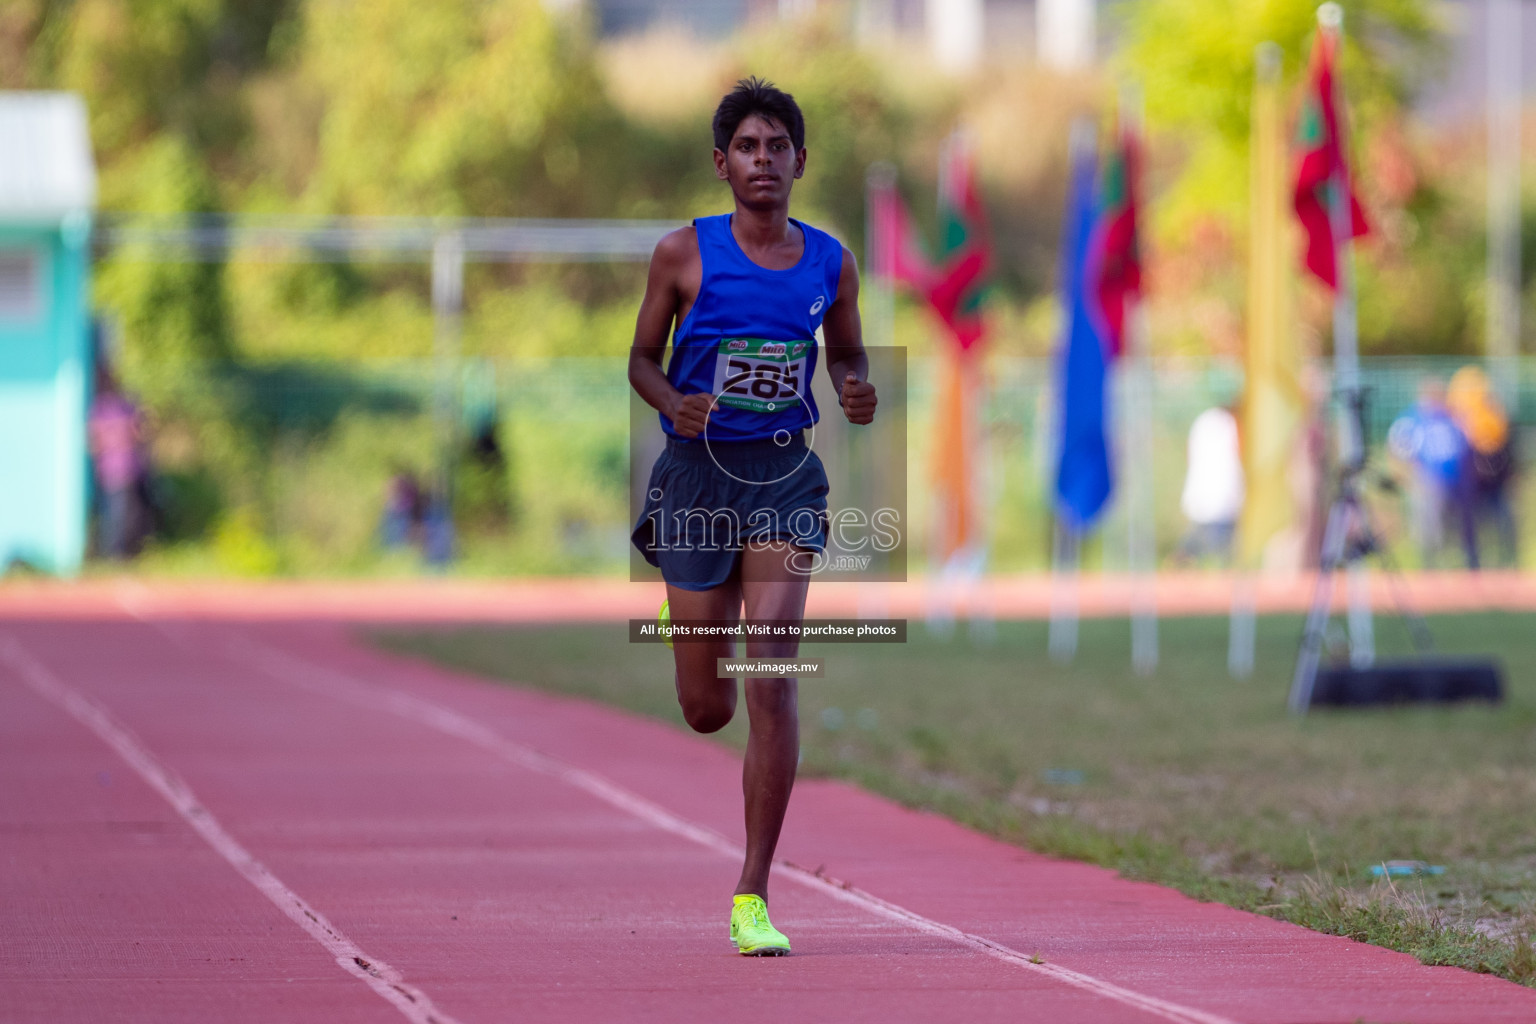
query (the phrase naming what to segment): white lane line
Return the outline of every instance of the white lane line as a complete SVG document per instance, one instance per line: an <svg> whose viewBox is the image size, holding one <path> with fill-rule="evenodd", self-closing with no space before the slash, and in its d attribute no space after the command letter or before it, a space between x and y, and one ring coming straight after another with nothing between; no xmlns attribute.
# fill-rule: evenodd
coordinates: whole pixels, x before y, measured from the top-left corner
<svg viewBox="0 0 1536 1024"><path fill-rule="evenodd" d="M454 1018L437 1009L421 990L406 983L395 969L359 948L319 912L288 887L227 832L181 777L162 763L103 705L74 689L34 657L13 637L0 634L0 657L29 687L83 724L109 746L189 824L228 863L287 916L331 953L343 970L362 981L415 1024L459 1024Z"/></svg>
<svg viewBox="0 0 1536 1024"><path fill-rule="evenodd" d="M438 704L388 686L361 682L346 674L243 635L229 643L232 657L253 663L277 679L306 690L373 709L381 709L471 743L521 767L560 780L662 830L687 839L738 861L744 857L743 847L710 828L689 821L591 771L578 768L506 738L478 722ZM997 942L933 920L837 880L780 859L773 866L778 875L928 935L943 938L970 949L1179 1024L1236 1024L1231 1019L1125 988L1099 978L1037 959Z"/></svg>

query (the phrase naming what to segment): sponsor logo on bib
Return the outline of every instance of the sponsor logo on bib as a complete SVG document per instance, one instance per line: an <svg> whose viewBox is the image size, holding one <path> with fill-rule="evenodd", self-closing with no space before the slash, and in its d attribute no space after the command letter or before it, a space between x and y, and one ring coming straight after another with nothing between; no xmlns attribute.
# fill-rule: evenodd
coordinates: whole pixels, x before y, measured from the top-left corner
<svg viewBox="0 0 1536 1024"><path fill-rule="evenodd" d="M735 339L729 341L727 344L729 351L745 351L748 347L749 343L744 339Z"/></svg>

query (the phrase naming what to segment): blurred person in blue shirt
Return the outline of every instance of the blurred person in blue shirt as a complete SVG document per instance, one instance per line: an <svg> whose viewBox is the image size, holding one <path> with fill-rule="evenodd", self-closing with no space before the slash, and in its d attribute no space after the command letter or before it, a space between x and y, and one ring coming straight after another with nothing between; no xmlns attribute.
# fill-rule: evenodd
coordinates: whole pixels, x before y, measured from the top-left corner
<svg viewBox="0 0 1536 1024"><path fill-rule="evenodd" d="M1446 405L1467 439L1471 450L1473 501L1476 521L1491 520L1497 532L1502 563L1509 568L1518 566L1517 528L1511 498L1518 462L1515 447L1516 433L1485 372L1475 364L1462 367L1452 376L1446 393Z"/></svg>
<svg viewBox="0 0 1536 1024"><path fill-rule="evenodd" d="M1388 435L1388 451L1411 467L1410 501L1414 534L1426 568L1437 564L1445 544L1447 527L1454 518L1458 522L1467 568L1479 568L1473 505L1475 485L1472 466L1472 450L1465 435L1446 406L1444 385L1437 379L1425 378L1421 383L1416 406L1393 422Z"/></svg>

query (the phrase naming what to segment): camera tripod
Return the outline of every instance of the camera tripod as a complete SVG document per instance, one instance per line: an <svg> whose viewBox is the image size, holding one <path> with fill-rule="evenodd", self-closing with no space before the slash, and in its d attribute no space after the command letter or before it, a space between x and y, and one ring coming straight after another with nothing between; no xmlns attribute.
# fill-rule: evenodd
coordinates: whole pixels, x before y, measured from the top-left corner
<svg viewBox="0 0 1536 1024"><path fill-rule="evenodd" d="M1398 568L1381 543L1362 492L1367 481L1395 491L1396 484L1383 474L1369 480L1365 454L1365 397L1363 389L1353 389L1344 396L1358 443L1353 448L1353 457L1338 468L1336 492L1330 506L1321 543L1318 576L1301 641L1289 698L1290 712L1304 714L1311 704L1322 650L1331 616L1335 575L1341 568L1351 573L1348 616L1352 663L1355 668L1367 668L1375 658L1372 653L1370 597L1363 589L1364 580L1352 574L1366 558L1374 556L1387 578L1398 613L1407 625L1416 654L1421 658L1433 653L1433 641L1424 618L1407 604Z"/></svg>

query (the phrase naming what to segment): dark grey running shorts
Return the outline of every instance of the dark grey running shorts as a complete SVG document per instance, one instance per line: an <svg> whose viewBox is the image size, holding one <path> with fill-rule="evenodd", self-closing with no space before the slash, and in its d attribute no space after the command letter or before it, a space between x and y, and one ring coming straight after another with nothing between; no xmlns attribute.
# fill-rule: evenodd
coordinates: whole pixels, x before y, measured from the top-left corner
<svg viewBox="0 0 1536 1024"><path fill-rule="evenodd" d="M828 481L822 461L804 442L803 433L794 433L785 446L770 440L708 443L669 438L667 446L654 465L647 488L645 504L632 533L632 542L650 564L658 567L667 583L689 590L709 590L728 581L747 541L784 540L820 554L826 547Z"/></svg>

